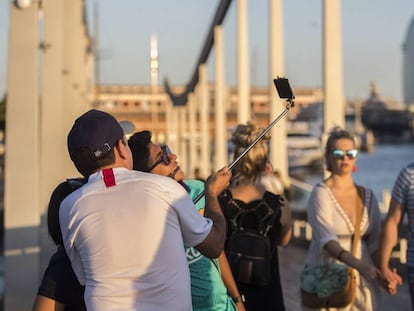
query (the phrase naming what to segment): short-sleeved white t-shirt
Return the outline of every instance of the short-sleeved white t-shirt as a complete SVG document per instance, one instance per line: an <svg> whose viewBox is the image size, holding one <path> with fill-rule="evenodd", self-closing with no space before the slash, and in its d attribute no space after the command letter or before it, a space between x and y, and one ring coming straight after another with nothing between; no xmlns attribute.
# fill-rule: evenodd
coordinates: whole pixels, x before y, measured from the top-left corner
<svg viewBox="0 0 414 311"><path fill-rule="evenodd" d="M65 247L75 272L81 284L85 284L85 302L88 310L191 310L191 300L189 270L183 247L198 245L206 238L212 228L212 221L200 215L183 187L168 177L128 170L124 168L115 168L98 172L90 176L87 184L70 195L63 201L60 210L60 222Z"/></svg>

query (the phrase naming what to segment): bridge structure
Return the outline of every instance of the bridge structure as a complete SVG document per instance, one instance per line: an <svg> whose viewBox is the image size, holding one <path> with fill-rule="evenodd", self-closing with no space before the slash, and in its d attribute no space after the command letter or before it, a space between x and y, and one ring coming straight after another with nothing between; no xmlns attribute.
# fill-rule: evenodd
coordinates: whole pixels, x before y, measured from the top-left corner
<svg viewBox="0 0 414 311"><path fill-rule="evenodd" d="M45 213L50 194L54 187L65 178L78 175L69 159L66 149L66 136L75 118L92 107L94 79L94 41L90 34L85 17L85 0L30 0L10 3L9 16L10 23L7 104L4 207L5 211L4 235L4 274L6 286L4 294L4 309L12 311L30 309L45 267L53 248L46 232ZM244 123L251 118L248 40L247 0L220 0L201 53L188 83L179 91L172 87L174 81L168 81L165 86L170 102L167 109L174 120L166 124L180 124L175 128L168 128L167 143L177 143L180 155L188 154L190 164L197 161L208 165L204 168L207 172L227 164L225 114L224 50L223 21L234 2L237 21L237 123ZM323 0L323 82L325 131L332 125L344 126L344 108L341 31L341 0ZM283 104L278 97L271 80L278 76L284 76L282 0L269 0L269 80L268 93L272 103L269 123L282 111ZM272 129L271 152L271 161L277 165L283 175L287 177L287 150L278 147L286 145L286 120L282 120ZM201 159L195 159L195 149L183 150L184 144L179 144L184 138L190 140L190 147L195 132L196 112L199 117L201 144ZM206 126L209 112L213 112L216 123L213 141L215 145L215 163L209 167L210 148ZM213 99L209 98L206 61L213 52L215 64L214 81L215 94Z"/></svg>

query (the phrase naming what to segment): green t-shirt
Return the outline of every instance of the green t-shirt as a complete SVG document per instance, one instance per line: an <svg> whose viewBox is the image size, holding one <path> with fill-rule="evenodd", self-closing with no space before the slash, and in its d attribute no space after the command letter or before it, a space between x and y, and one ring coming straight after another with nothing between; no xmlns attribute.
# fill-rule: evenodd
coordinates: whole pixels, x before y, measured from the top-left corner
<svg viewBox="0 0 414 311"><path fill-rule="evenodd" d="M238 309L231 298L227 293L227 290L222 280L217 258L212 260L202 255L199 251L192 247L188 248L186 247L185 249L190 271L191 281L192 307L194 311L234 311ZM196 196L204 190L204 182L197 180L184 180L185 184L189 187L189 196L194 200ZM204 209L205 201L204 197L196 203L197 210Z"/></svg>

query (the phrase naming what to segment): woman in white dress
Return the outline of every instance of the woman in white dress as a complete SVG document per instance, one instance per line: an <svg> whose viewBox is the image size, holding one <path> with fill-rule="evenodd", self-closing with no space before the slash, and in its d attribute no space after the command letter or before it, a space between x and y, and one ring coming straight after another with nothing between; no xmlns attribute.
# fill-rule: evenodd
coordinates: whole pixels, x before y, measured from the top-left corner
<svg viewBox="0 0 414 311"><path fill-rule="evenodd" d="M339 128L333 128L328 138L325 150L325 158L327 170L331 173L329 177L315 186L311 194L308 204L308 220L312 228L313 235L306 262L307 267L329 263L341 262L356 269L355 270L357 288L354 303L338 310L380 310L379 281L383 280L381 273L374 264L374 260L379 242L381 226L380 212L377 201L371 189L365 188L364 195L361 199L363 208L360 226L360 238L355 256L352 255L351 250L353 235L355 230L356 212L357 187L352 178L352 172L355 168L357 152L353 137L346 131Z"/></svg>

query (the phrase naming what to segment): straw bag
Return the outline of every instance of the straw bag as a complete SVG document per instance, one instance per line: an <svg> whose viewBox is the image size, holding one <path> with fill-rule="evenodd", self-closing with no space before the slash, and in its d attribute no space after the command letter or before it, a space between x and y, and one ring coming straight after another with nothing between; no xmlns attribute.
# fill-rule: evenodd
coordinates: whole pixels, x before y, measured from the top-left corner
<svg viewBox="0 0 414 311"><path fill-rule="evenodd" d="M310 267L304 269L301 274L301 296L303 305L310 308L340 308L351 304L355 296L356 282L353 268L346 266L348 265L334 263ZM356 224L352 247L352 255L355 256L360 234L360 225L362 214L362 203L360 197L364 197L363 188L357 187L358 193L356 201Z"/></svg>
<svg viewBox="0 0 414 311"><path fill-rule="evenodd" d="M304 270L301 275L301 292L303 305L312 308L328 308L332 307L336 308L340 307L344 307L348 305L353 301L355 293L355 288L356 284L353 269L343 264L327 264L325 265L315 266Z"/></svg>

